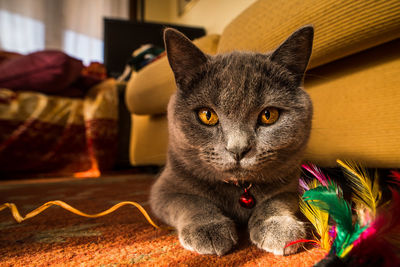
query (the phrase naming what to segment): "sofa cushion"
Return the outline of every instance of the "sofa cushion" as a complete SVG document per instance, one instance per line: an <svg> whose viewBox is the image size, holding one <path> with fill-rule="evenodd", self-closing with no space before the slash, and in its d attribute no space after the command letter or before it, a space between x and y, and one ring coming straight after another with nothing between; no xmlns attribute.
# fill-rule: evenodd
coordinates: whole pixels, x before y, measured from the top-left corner
<svg viewBox="0 0 400 267"><path fill-rule="evenodd" d="M49 94L57 94L61 92L76 80L80 75L83 68L83 65L81 61L73 58L60 51L42 51L23 56L14 58L6 61L2 64L0 64L0 87L11 89L17 91L21 90L26 91L34 91Z"/></svg>
<svg viewBox="0 0 400 267"><path fill-rule="evenodd" d="M135 166L140 165L164 165L166 161L168 134L168 125L166 116L162 115L136 115L132 114L131 117L132 125L131 129L130 150L130 163Z"/></svg>
<svg viewBox="0 0 400 267"><path fill-rule="evenodd" d="M176 87L173 73L169 65L167 57L165 56L146 66L138 72L133 72L132 76L127 85L126 101L129 111L138 115L153 114L161 114L166 112L167 105L170 97L176 89ZM210 54L215 54L216 52L219 39L219 35L209 35L193 41L203 52Z"/></svg>
<svg viewBox="0 0 400 267"><path fill-rule="evenodd" d="M400 167L400 126L399 122L400 114L400 92L399 88L400 80L400 39L325 65L308 72L305 82L305 88L312 98L314 109L313 123L311 136L306 153L306 159L321 166L328 167L338 166L335 161L337 158L357 161L369 167L396 168Z"/></svg>
<svg viewBox="0 0 400 267"><path fill-rule="evenodd" d="M295 1L279 0L259 0L243 12L224 29L218 49L218 53L236 50L249 50L261 52L267 52L273 50L293 32L300 27L307 24L313 24L315 28L314 46L309 68L315 67L400 37L400 2L396 0L379 1L371 0L356 1L318 0Z"/></svg>

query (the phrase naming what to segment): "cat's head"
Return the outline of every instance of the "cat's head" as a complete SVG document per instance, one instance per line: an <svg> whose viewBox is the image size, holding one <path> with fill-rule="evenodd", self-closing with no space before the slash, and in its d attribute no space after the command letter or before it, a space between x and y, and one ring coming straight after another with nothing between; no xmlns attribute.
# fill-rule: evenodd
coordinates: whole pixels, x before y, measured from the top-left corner
<svg viewBox="0 0 400 267"><path fill-rule="evenodd" d="M226 179L233 178L254 181L268 181L282 178L299 166L310 133L312 114L312 103L307 93L301 88L303 78L311 53L313 37L313 27L307 26L296 31L272 53L266 54L250 52L236 52L212 56L205 54L180 32L167 28L164 33L165 44L170 65L174 73L178 91L171 99L168 112L170 139L169 150L169 162L177 167L183 166L199 177L210 179Z"/></svg>

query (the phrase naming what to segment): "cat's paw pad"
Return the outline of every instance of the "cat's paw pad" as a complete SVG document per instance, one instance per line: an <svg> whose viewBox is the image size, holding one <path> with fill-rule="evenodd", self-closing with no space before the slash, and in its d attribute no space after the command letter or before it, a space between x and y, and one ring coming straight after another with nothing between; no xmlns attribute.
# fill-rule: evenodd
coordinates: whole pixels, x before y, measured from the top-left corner
<svg viewBox="0 0 400 267"><path fill-rule="evenodd" d="M292 254L297 252L300 246L299 244L292 245L286 248L284 247L290 242L305 238L306 234L304 223L300 222L295 218L291 216L274 216L265 220L261 219L256 221L252 226L250 230L250 240L260 248L272 253L276 255L287 255Z"/></svg>
<svg viewBox="0 0 400 267"><path fill-rule="evenodd" d="M219 222L210 222L206 224L191 224L184 227L179 232L179 238L181 243L183 247L189 250L195 251L201 254L214 254L221 255L225 254L231 250L238 240L235 227L232 221L221 221Z"/></svg>

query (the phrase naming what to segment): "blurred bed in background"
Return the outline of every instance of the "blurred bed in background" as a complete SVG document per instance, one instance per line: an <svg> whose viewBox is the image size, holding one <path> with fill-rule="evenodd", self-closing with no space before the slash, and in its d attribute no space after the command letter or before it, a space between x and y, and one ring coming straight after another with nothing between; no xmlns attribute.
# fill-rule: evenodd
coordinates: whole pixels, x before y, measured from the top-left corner
<svg viewBox="0 0 400 267"><path fill-rule="evenodd" d="M117 145L117 132L118 106L117 87L114 79L107 79L105 67L99 63L93 63L89 66L85 67L81 61L71 57L60 51L42 51L23 56L15 53L0 52L0 178L7 178L10 174L25 173L50 172L62 174L69 174L91 170L91 176L96 176L95 170L107 170L113 167Z"/></svg>

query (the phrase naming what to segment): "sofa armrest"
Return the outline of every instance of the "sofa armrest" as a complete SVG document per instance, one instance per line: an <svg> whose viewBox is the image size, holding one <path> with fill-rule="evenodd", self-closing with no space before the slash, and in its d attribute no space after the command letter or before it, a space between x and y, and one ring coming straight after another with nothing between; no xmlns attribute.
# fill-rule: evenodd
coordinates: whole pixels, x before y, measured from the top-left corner
<svg viewBox="0 0 400 267"><path fill-rule="evenodd" d="M155 114L161 114L166 112L169 99L176 89L175 81L173 73L169 65L167 57L165 56L146 66L137 73L132 73L132 76L127 85L126 94L126 103L130 112L138 115ZM215 54L216 52L219 39L219 35L209 35L193 41L203 52L210 54Z"/></svg>

